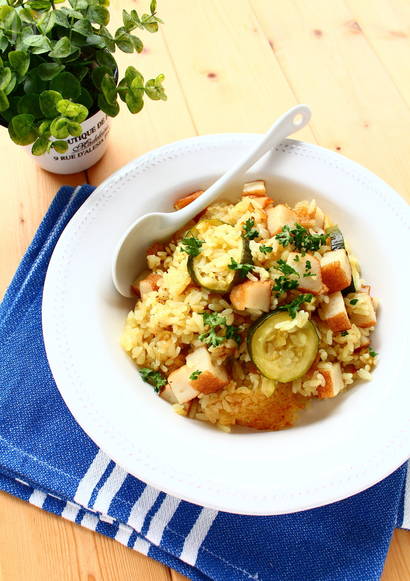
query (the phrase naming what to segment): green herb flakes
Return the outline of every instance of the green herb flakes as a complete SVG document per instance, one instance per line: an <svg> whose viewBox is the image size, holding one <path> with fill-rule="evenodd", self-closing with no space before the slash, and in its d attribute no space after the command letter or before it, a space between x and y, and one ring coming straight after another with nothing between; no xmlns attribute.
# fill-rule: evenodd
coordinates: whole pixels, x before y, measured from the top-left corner
<svg viewBox="0 0 410 581"><path fill-rule="evenodd" d="M191 234L185 237L181 241L181 251L186 252L190 256L195 257L200 254L202 245L203 245L204 241L200 240Z"/></svg>
<svg viewBox="0 0 410 581"><path fill-rule="evenodd" d="M139 368L139 372L143 380L147 382L153 386L156 393L160 392L162 387L164 387L167 383L166 379L159 371L155 371L151 369L147 368Z"/></svg>

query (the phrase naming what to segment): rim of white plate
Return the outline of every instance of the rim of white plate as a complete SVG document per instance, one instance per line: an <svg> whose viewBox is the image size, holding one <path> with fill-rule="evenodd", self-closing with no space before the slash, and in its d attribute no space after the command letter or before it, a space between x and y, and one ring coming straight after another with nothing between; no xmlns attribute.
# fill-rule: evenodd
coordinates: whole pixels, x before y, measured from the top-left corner
<svg viewBox="0 0 410 581"><path fill-rule="evenodd" d="M160 465L150 448L125 439L120 425L111 426L109 410L98 408L98 402L83 383L77 361L71 357L71 350L58 315L64 308L69 290L67 283L67 265L80 249L75 246L76 233L95 223L107 203L120 193L121 187L167 162L178 159L190 153L209 154L235 147L245 147L260 136L253 134L221 134L191 138L160 147L131 162L116 172L101 184L79 210L66 227L54 251L47 273L43 298L43 328L46 351L51 369L61 394L74 417L90 437L114 460L126 470L154 487L194 503L225 511L249 514L278 514L298 511L330 503L355 494L378 482L407 460L410 452L410 424L407 411L399 410L382 443L376 450L369 444L366 464L357 461L343 474L324 482L314 482L314 475L309 474L309 485L286 490L275 488L275 481L262 485L260 489L243 489L211 479L198 483L198 476L180 466ZM408 231L407 206L394 190L365 168L335 153L318 146L287 139L276 150L281 157L294 156L321 163L335 171L347 175L378 198L395 216L399 223ZM312 473L318 459L312 456ZM400 354L405 352L403 345Z"/></svg>

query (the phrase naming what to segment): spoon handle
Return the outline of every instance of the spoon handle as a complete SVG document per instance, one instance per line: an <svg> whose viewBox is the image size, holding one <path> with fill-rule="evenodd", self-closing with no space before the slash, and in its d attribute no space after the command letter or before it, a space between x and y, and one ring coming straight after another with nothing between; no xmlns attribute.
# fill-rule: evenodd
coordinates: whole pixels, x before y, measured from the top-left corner
<svg viewBox="0 0 410 581"><path fill-rule="evenodd" d="M297 105L289 110L278 119L274 123L270 129L263 137L258 146L245 156L238 164L228 171L205 191L204 193L193 202L184 208L178 211L179 215L185 214L184 218L188 221L204 209L215 199L219 196L221 191L227 187L233 181L256 163L264 154L278 145L284 139L298 130L304 127L309 121L311 117L311 111L307 105Z"/></svg>

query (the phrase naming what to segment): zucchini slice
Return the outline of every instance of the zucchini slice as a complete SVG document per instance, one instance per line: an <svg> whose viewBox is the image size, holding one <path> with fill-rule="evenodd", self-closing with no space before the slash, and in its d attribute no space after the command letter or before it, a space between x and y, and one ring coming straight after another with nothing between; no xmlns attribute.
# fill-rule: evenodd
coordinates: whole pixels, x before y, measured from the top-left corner
<svg viewBox="0 0 410 581"><path fill-rule="evenodd" d="M200 253L196 256L189 256L187 263L188 272L195 283L203 288L212 292L224 294L230 292L231 288L239 281L241 274L236 270L232 270L228 267L232 258L238 263L252 263L252 258L248 242L239 230L228 224L216 219L199 221L192 232L195 236L204 241Z"/></svg>
<svg viewBox="0 0 410 581"><path fill-rule="evenodd" d="M361 280L359 268L357 261L352 260L348 254L349 261L351 266L352 274L352 279L350 285L346 288L341 291L343 296L345 296L353 292L360 292L361 284Z"/></svg>
<svg viewBox="0 0 410 581"><path fill-rule="evenodd" d="M249 354L254 364L265 377L284 383L292 381L301 377L309 370L318 352L319 339L315 326L309 319L303 327L295 327L289 331L277 329L277 324L285 322L289 322L293 320L287 312L279 311L274 311L259 318L249 329L247 340Z"/></svg>
<svg viewBox="0 0 410 581"><path fill-rule="evenodd" d="M345 248L344 238L342 233L338 227L336 226L335 226L328 229L327 229L326 233L329 235L330 241L331 251Z"/></svg>

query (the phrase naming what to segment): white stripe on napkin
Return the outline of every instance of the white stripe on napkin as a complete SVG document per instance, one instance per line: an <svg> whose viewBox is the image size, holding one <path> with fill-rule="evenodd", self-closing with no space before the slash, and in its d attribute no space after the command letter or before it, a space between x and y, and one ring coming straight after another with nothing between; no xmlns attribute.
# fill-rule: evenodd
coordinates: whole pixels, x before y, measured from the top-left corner
<svg viewBox="0 0 410 581"><path fill-rule="evenodd" d="M134 530L130 527L121 523L119 523L119 527L114 539L125 545L127 545L131 535L133 531Z"/></svg>
<svg viewBox="0 0 410 581"><path fill-rule="evenodd" d="M74 522L77 516L80 509L80 507L69 501L67 501L65 506L61 514L62 517Z"/></svg>
<svg viewBox="0 0 410 581"><path fill-rule="evenodd" d="M29 499L29 502L35 506L42 508L43 504L47 497L47 496L48 495L41 491L40 490L34 489Z"/></svg>
<svg viewBox="0 0 410 581"><path fill-rule="evenodd" d="M153 517L152 519L146 536L153 544L159 545L165 528L173 516L181 501L173 496L166 495L166 496L159 509Z"/></svg>
<svg viewBox="0 0 410 581"><path fill-rule="evenodd" d="M195 565L199 550L208 532L218 513L218 511L210 509L203 508L191 530L185 540L182 552L179 558L190 565Z"/></svg>
<svg viewBox="0 0 410 581"><path fill-rule="evenodd" d="M127 523L138 532L141 532L142 527L146 516L158 497L160 492L153 488L147 485L142 494L135 503L132 508Z"/></svg>
<svg viewBox="0 0 410 581"><path fill-rule="evenodd" d="M116 464L113 470L99 491L93 506L94 510L106 514L114 497L117 493L122 485L128 474L125 470L117 465Z"/></svg>
<svg viewBox="0 0 410 581"><path fill-rule="evenodd" d="M91 530L95 531L97 526L98 526L99 520L97 516L87 513L85 513L82 519L80 524Z"/></svg>
<svg viewBox="0 0 410 581"><path fill-rule="evenodd" d="M410 461L408 461L405 487L404 500L403 515L403 519L402 528L410 529Z"/></svg>
<svg viewBox="0 0 410 581"><path fill-rule="evenodd" d="M133 546L133 550L134 549L141 553L145 555L147 555L150 547L149 543L144 539L138 537L135 542Z"/></svg>
<svg viewBox="0 0 410 581"><path fill-rule="evenodd" d="M99 450L78 486L74 499L75 501L83 506L87 506L93 491L104 473L111 459L103 452Z"/></svg>

